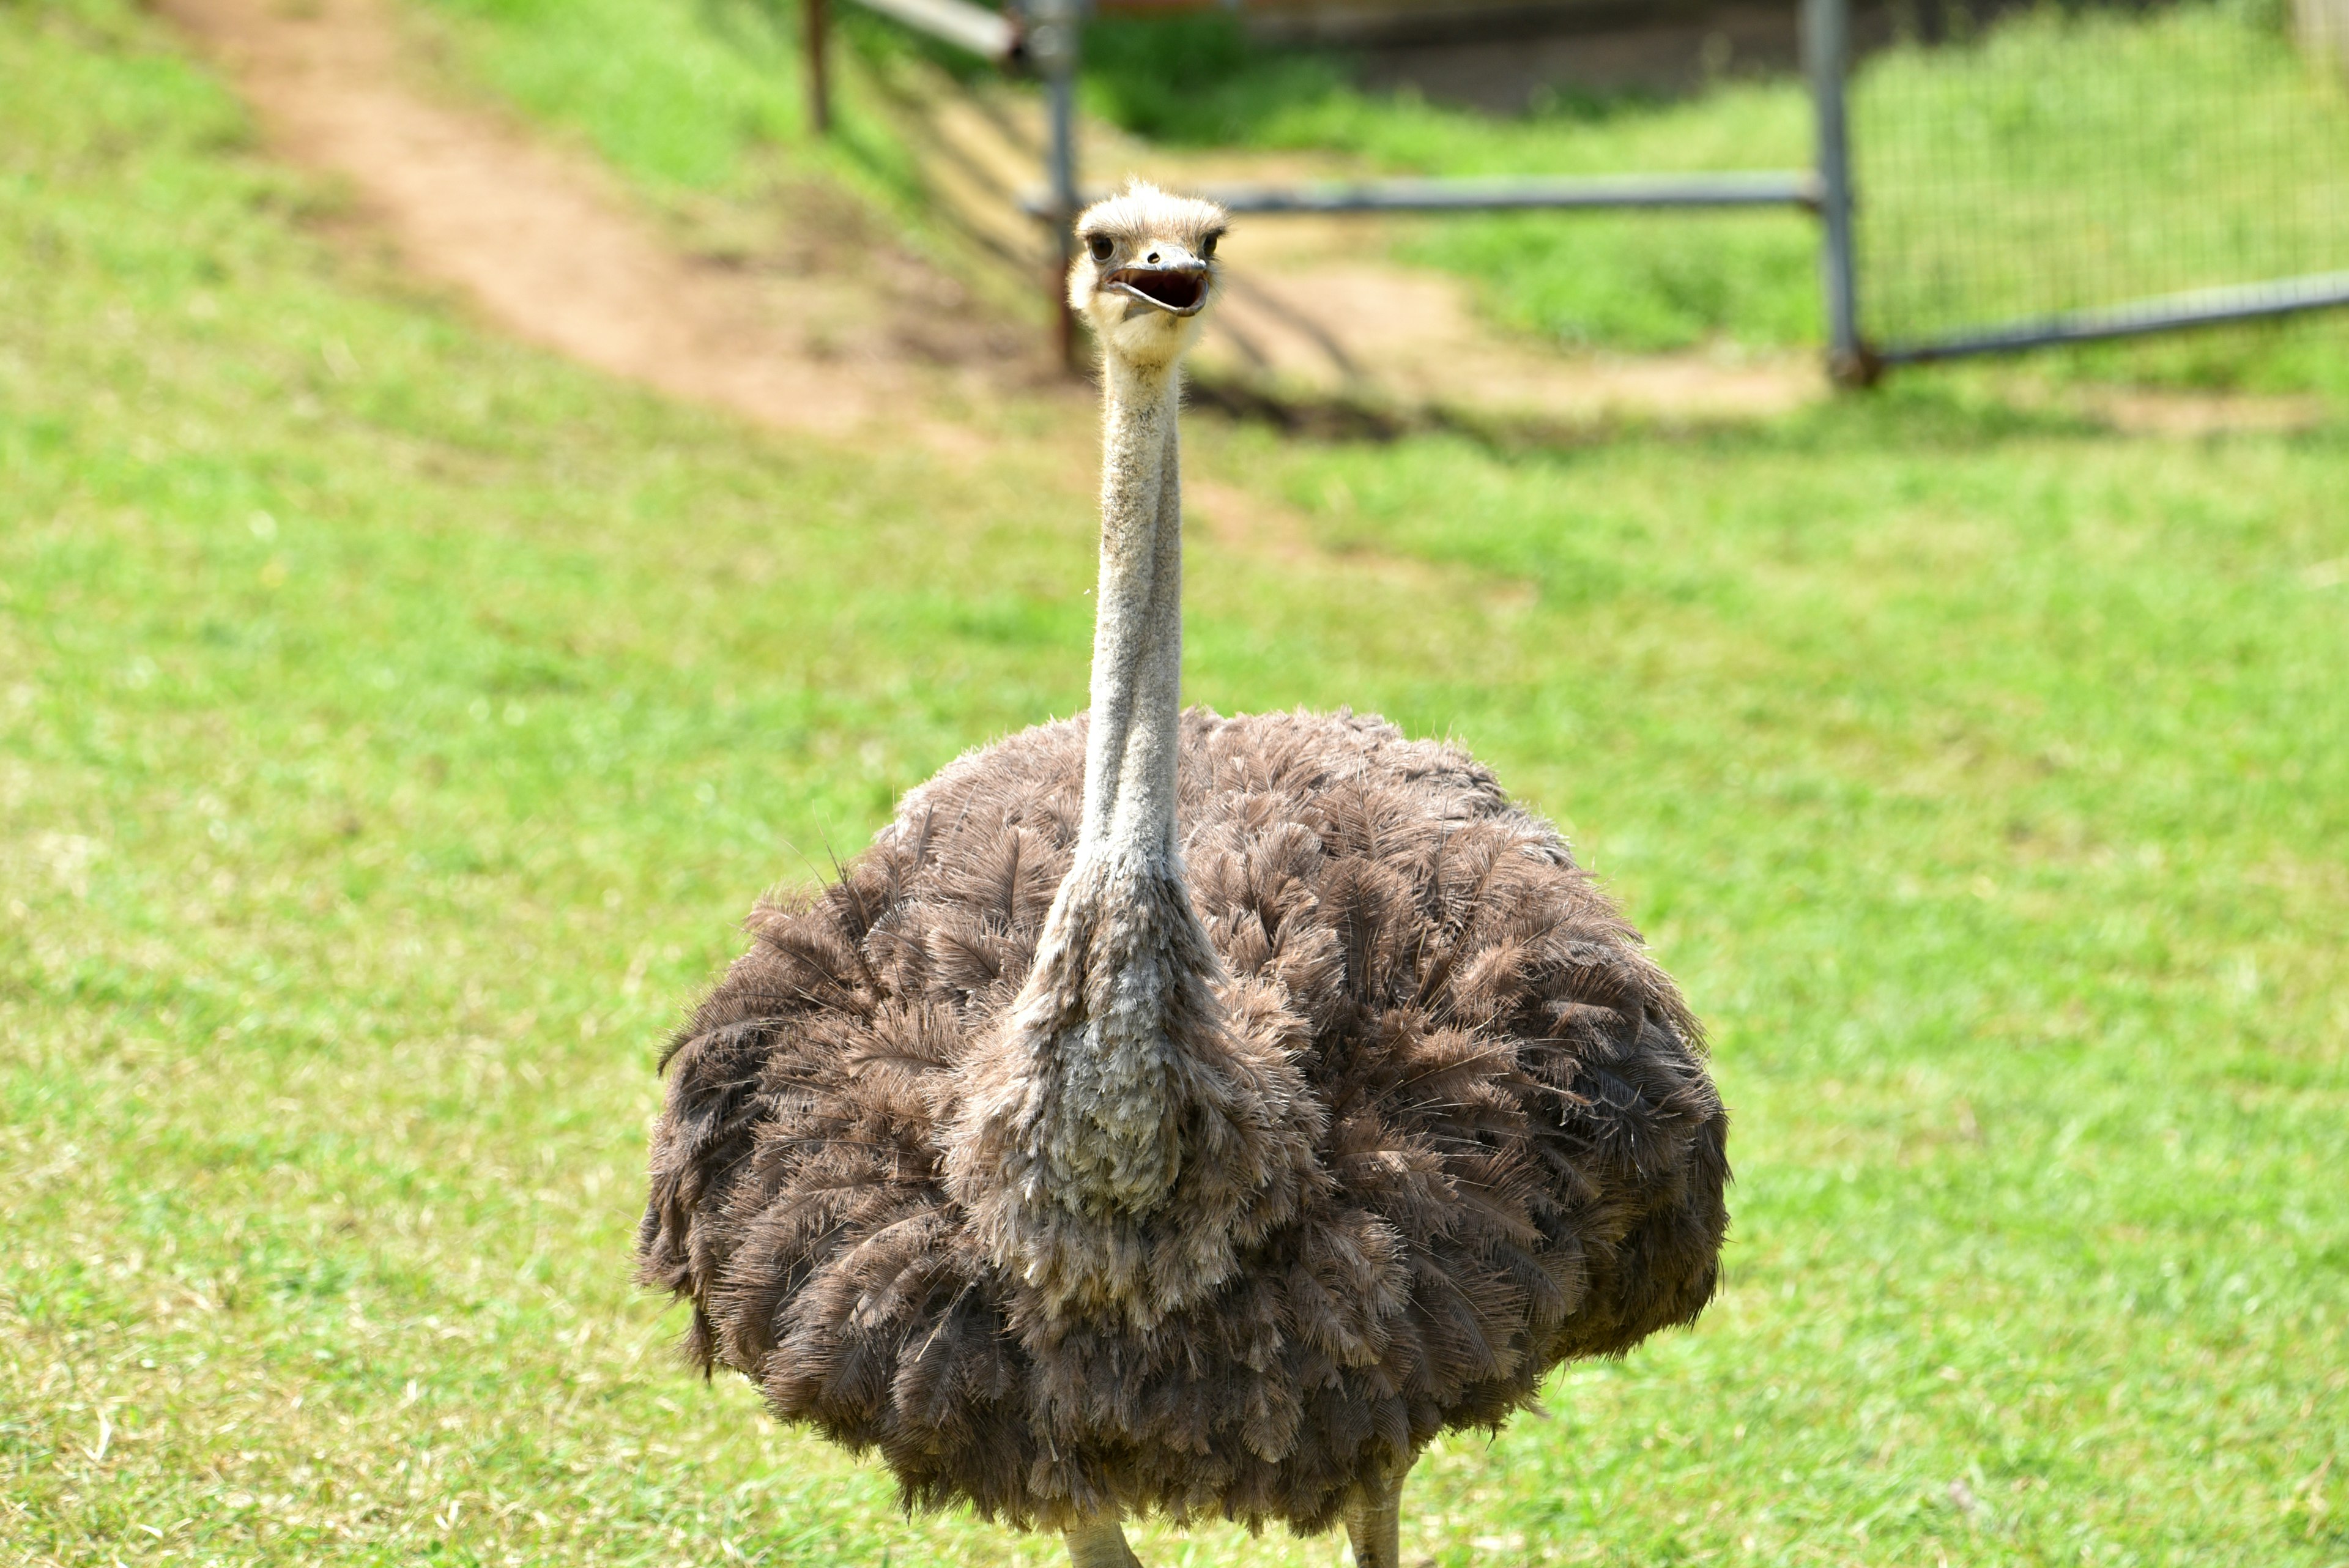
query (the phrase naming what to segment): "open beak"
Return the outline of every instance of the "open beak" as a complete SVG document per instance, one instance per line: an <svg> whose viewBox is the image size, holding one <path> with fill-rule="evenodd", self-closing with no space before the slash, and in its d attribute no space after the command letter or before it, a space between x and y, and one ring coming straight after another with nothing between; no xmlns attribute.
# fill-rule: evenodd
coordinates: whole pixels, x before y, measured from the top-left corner
<svg viewBox="0 0 2349 1568"><path fill-rule="evenodd" d="M1103 279L1102 287L1176 317L1195 316L1207 303L1210 281L1209 265L1181 247L1163 244L1150 248L1148 260L1115 269Z"/></svg>

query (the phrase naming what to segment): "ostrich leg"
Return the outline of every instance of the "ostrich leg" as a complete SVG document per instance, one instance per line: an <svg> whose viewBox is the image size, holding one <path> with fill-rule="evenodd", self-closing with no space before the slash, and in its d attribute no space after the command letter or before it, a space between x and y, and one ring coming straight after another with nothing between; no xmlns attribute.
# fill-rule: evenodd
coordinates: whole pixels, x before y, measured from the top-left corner
<svg viewBox="0 0 2349 1568"><path fill-rule="evenodd" d="M1373 1480L1366 1480L1360 1494L1345 1508L1344 1522L1351 1546L1354 1568L1400 1568L1399 1534L1399 1507L1403 1480L1410 1466L1406 1463Z"/></svg>
<svg viewBox="0 0 2349 1568"><path fill-rule="evenodd" d="M1071 1528L1064 1532L1073 1568L1141 1568L1141 1564L1129 1547L1117 1517L1113 1513Z"/></svg>

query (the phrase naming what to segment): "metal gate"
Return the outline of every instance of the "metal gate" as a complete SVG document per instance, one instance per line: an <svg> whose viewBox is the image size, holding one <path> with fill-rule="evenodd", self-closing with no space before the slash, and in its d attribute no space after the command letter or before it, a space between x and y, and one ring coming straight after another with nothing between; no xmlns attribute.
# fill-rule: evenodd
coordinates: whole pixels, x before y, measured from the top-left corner
<svg viewBox="0 0 2349 1568"><path fill-rule="evenodd" d="M2326 51L2298 49L2283 17L2246 0L2193 0L2163 8L2040 8L2008 15L1968 37L1963 15L1950 14L1958 36L1893 46L1853 70L1847 48L1849 0L1806 0L1811 75L1818 122L1831 362L1839 381L1865 383L1894 366L2147 334L2349 305L2349 86Z"/></svg>

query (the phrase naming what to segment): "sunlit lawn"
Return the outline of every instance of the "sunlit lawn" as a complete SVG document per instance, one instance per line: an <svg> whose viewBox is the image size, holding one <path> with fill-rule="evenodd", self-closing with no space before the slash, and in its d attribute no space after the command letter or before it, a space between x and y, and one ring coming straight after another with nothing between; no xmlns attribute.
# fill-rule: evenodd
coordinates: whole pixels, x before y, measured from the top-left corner
<svg viewBox="0 0 2349 1568"><path fill-rule="evenodd" d="M22 1563L559 1563L1044 1562L1052 1552L961 1517L904 1519L881 1473L764 1422L738 1382L704 1386L668 1359L678 1321L632 1288L627 1269L656 1047L761 886L811 877L956 750L1081 701L1092 556L1081 401L1018 401L988 416L993 456L814 447L673 407L495 341L309 235L318 192L260 161L229 99L114 0L0 9L0 1554ZM1557 1378L1547 1415L1430 1455L1409 1494L1411 1552L1438 1563L2349 1563L2349 431L2164 443L2010 410L1960 383L1918 379L1886 399L1714 433L1628 430L1577 450L1506 453L1455 441L1317 446L1195 419L1191 458L1210 487L1193 555L1189 691L1225 710L1349 701L1467 742L1573 832L1712 1022L1740 1171L1726 1292L1696 1330ZM1144 1542L1150 1562L1333 1563L1335 1545L1220 1532Z"/></svg>

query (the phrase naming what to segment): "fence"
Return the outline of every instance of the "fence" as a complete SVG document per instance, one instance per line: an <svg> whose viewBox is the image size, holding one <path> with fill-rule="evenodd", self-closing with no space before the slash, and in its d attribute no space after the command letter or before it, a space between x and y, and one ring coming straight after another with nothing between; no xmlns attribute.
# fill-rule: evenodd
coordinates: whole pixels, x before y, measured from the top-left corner
<svg viewBox="0 0 2349 1568"><path fill-rule="evenodd" d="M1823 168L1857 199L1840 240L1829 223L1830 277L1842 268L1857 290L1831 318L1834 354L1847 377L1866 379L1887 367L2173 330L2349 304L2349 92L2320 52L2297 50L2285 21L2240 0L2193 0L2158 10L2041 9L2007 16L1971 36L1961 12L1947 42L1895 46L1848 74L1836 59L1816 61Z"/></svg>
<svg viewBox="0 0 2349 1568"><path fill-rule="evenodd" d="M1550 210L1702 209L1783 206L1816 209L1821 201L1819 177L1811 170L1619 175L1585 178L1403 179L1291 185L1209 185L1197 191L1237 214L1265 215ZM1058 259L1048 282L1060 349L1065 358L1074 352L1074 327L1060 285L1071 255L1071 222L1085 205L1103 193L1079 188L1075 97L1081 0L1017 0L1021 8L1006 16L983 10L966 0L861 0L864 5L1000 64L1031 68L1046 85L1049 129L1043 188L1021 200L1023 212L1050 226ZM810 19L807 43L811 107L826 104L823 0L804 0Z"/></svg>
<svg viewBox="0 0 2349 1568"><path fill-rule="evenodd" d="M1937 39L1899 43L1853 68L1850 0L1801 0L1805 65L1817 132L1813 168L1740 172L1228 186L1202 192L1247 214L1797 207L1818 216L1829 369L1838 383L1865 386L1893 367L2349 306L2349 75L2321 64L2349 48L2349 0L2296 0L2305 54L2250 0L2190 0L2164 11L2036 10L1979 26L1948 0L1931 6ZM860 0L861 4L967 51L1042 78L1050 112L1042 184L1020 204L1057 237L1051 288L1063 352L1073 339L1057 281L1069 258L1069 221L1093 194L1079 188L1075 90L1081 0L1023 0L1003 14L960 0ZM805 0L811 113L825 115L825 0Z"/></svg>

